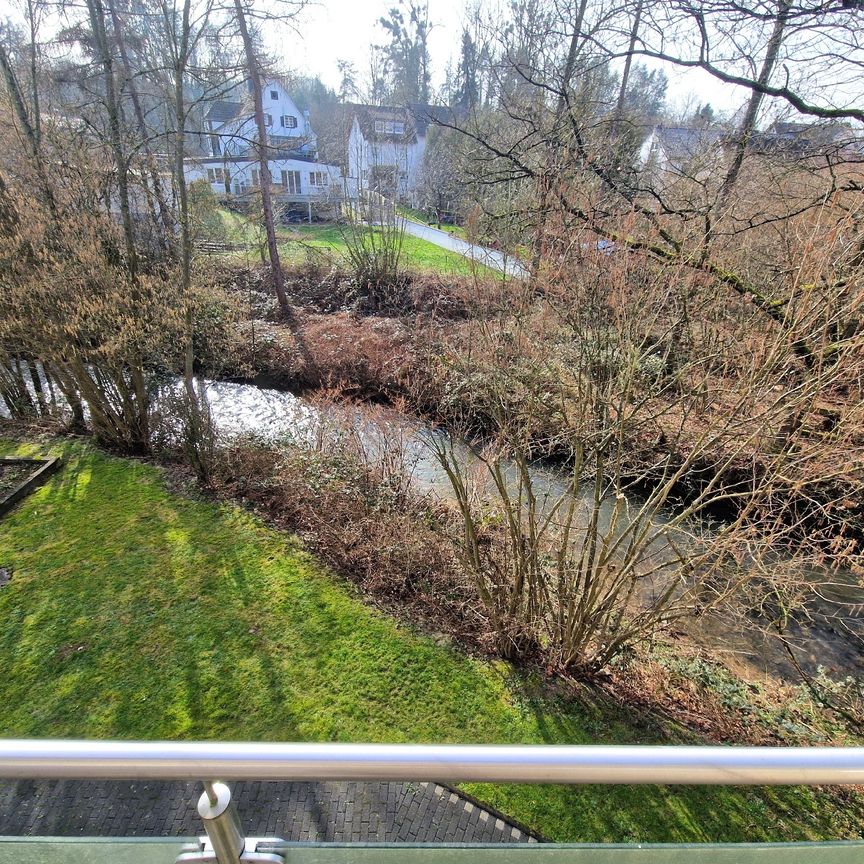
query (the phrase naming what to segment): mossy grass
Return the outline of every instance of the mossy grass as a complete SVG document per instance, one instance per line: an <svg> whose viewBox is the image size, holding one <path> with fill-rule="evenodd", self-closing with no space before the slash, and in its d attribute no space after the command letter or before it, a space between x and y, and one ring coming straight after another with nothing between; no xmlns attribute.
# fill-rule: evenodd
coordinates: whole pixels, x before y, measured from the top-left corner
<svg viewBox="0 0 864 864"><path fill-rule="evenodd" d="M347 262L347 245L338 225L323 223L308 225L298 225L279 231L284 241L280 251L287 263L298 263L304 261L308 255L322 254L344 266ZM402 265L406 270L417 273L466 276L475 274L488 275L491 271L483 265L472 261L466 257L419 238L406 234L403 236Z"/></svg>
<svg viewBox="0 0 864 864"><path fill-rule="evenodd" d="M406 218L419 223L435 228L453 236L468 241L469 238L464 227L455 224L439 223L428 213L420 209L399 205L398 212Z"/></svg>
<svg viewBox="0 0 864 864"><path fill-rule="evenodd" d="M0 566L13 568L13 579L0 592L0 702L0 735L92 738L547 743L678 743L695 740L683 730L591 695L550 695L548 683L502 664L471 658L365 605L352 589L313 560L294 538L270 529L239 507L185 497L166 490L159 467L109 456L78 442L36 447L0 441L1 455L61 455L66 466L0 523ZM823 790L775 789L471 785L467 790L555 841L743 841L860 837L861 803Z"/></svg>

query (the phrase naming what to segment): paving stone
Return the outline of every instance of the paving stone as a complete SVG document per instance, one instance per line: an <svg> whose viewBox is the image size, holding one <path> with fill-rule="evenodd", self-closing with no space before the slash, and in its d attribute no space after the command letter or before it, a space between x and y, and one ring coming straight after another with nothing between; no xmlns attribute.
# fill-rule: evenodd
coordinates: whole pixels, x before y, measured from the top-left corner
<svg viewBox="0 0 864 864"><path fill-rule="evenodd" d="M328 840L333 841L493 842L498 843L537 842L506 820L466 800L452 790L430 783L277 783L253 780L231 783L242 824L248 836L278 836L290 841ZM175 836L196 837L203 834L203 826L195 808L202 789L195 783L100 781L22 781L0 781L0 835L109 836Z"/></svg>

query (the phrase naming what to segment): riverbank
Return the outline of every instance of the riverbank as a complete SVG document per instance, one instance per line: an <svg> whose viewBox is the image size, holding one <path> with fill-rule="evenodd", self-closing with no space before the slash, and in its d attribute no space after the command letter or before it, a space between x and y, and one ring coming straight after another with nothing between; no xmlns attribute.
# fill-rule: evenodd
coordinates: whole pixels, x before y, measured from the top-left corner
<svg viewBox="0 0 864 864"><path fill-rule="evenodd" d="M586 384L574 370L599 367L601 378L622 374L620 369L606 368L622 349L604 329L600 346L596 329L574 330L554 319L545 298L535 296L535 288L476 277L409 278L388 309L368 308L346 273L309 265L290 272L287 284L295 303L296 320L290 329L275 321L264 270L224 276L222 281L247 298L255 345L250 349L246 327L247 369L261 380L298 392L325 388L345 396L400 406L463 437L500 438L503 411L511 415L532 413L531 422L522 432L537 455L567 462L574 455L570 433L575 407ZM716 487L725 491L708 512L724 520L737 512L739 498L771 480L770 503L759 517L767 525L782 526L824 550L829 558L859 560L864 550L864 433L851 382L840 380L818 385L799 403L783 405L783 386L761 379L751 393L737 394L741 378L750 375L754 348L737 340L725 322L722 361L700 359L701 346L683 346L661 331L654 318L637 337L635 368L620 385L629 389L630 405L615 408L627 415L621 469L634 489L651 487L676 474L673 497L685 503ZM760 325L748 323L748 339L767 339ZM773 469L779 458L786 462L780 472ZM586 345L597 357L585 357Z"/></svg>
<svg viewBox="0 0 864 864"><path fill-rule="evenodd" d="M64 456L65 469L2 521L0 564L12 566L12 580L0 593L0 611L6 623L0 637L0 696L4 701L4 735L227 739L594 743L697 743L705 736L659 713L618 703L601 689L548 684L541 676L469 655L374 609L312 558L297 540L274 530L237 507L166 491L161 468L108 456L80 443L43 441L38 449ZM858 795L830 790L636 787L472 786L468 790L551 839L603 842L834 839L860 837L863 811ZM36 449L7 441L0 448L4 454ZM696 680L695 666L677 673Z"/></svg>

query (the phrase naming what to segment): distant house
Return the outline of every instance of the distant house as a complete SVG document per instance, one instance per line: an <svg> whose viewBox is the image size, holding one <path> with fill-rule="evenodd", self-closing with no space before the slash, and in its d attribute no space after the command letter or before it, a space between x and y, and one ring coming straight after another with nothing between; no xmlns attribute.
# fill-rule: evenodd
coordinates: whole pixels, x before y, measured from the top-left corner
<svg viewBox="0 0 864 864"><path fill-rule="evenodd" d="M640 149L638 160L643 171L656 178L663 176L691 177L701 181L717 168L728 133L715 127L699 127L658 125L653 127Z"/></svg>
<svg viewBox="0 0 864 864"><path fill-rule="evenodd" d="M426 146L428 129L431 123L452 121L453 113L451 108L418 104L411 104L403 107L356 105L350 106L353 116L350 126L347 151L347 183L351 195L356 197L363 190L379 192L390 198L414 205Z"/></svg>
<svg viewBox="0 0 864 864"><path fill-rule="evenodd" d="M653 181L673 182L675 177L689 177L702 182L723 163L725 154L736 141L733 133L718 127L658 126L653 128L643 143L638 158L641 169ZM748 143L748 151L751 155L799 159L805 157L830 154L845 160L859 160L864 154L864 140L849 127L839 123L810 124L776 121L766 129L754 132Z"/></svg>
<svg viewBox="0 0 864 864"><path fill-rule="evenodd" d="M846 157L863 154L861 137L850 127L839 122L805 123L782 121L775 121L767 130L754 134L750 144L752 150L759 153L792 157L809 156L829 153Z"/></svg>
<svg viewBox="0 0 864 864"><path fill-rule="evenodd" d="M317 138L309 122L308 113L300 111L281 82L272 78L264 83L262 96L265 124L267 128L268 164L278 198L290 204L315 204L342 197L342 174L338 166L317 162ZM202 155L187 160L185 172L187 182L205 178L217 194L223 196L244 196L260 185L261 180L257 146L258 137L252 95L247 84L236 87L230 98L213 102L205 115L202 135L206 144Z"/></svg>

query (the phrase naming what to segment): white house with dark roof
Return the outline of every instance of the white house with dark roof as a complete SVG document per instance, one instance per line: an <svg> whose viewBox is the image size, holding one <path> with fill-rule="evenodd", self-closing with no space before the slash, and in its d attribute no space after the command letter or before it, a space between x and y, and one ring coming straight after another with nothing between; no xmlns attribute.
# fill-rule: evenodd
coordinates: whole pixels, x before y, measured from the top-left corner
<svg viewBox="0 0 864 864"><path fill-rule="evenodd" d="M641 146L638 161L643 170L657 177L664 175L693 177L700 180L714 172L721 161L727 133L718 127L701 127L657 125L653 127Z"/></svg>
<svg viewBox="0 0 864 864"><path fill-rule="evenodd" d="M290 203L311 203L335 200L342 197L342 174L338 166L317 162L317 138L309 122L308 113L299 109L282 83L275 78L265 82L262 89L263 112L267 129L268 165L278 197ZM219 196L243 195L260 186L260 168L257 150L258 137L252 96L247 82L237 86L228 98L212 102L204 119L204 154L187 160L185 172L187 183L205 178Z"/></svg>
<svg viewBox="0 0 864 864"><path fill-rule="evenodd" d="M669 184L680 178L687 178L702 182L723 168L730 148L735 146L735 133L718 126L676 126L656 125L642 143L638 158L639 167L648 180L657 185ZM847 159L864 157L864 140L855 137L854 131L844 124L830 123L802 123L775 121L769 128L752 133L748 145L748 153L778 159L786 158L799 159L809 156L830 154Z"/></svg>
<svg viewBox="0 0 864 864"><path fill-rule="evenodd" d="M430 124L436 121L447 122L452 118L452 109L438 106L413 104L402 107L354 105L347 150L347 182L350 196L355 197L362 191L377 191L388 197L414 204L427 141L427 131Z"/></svg>

